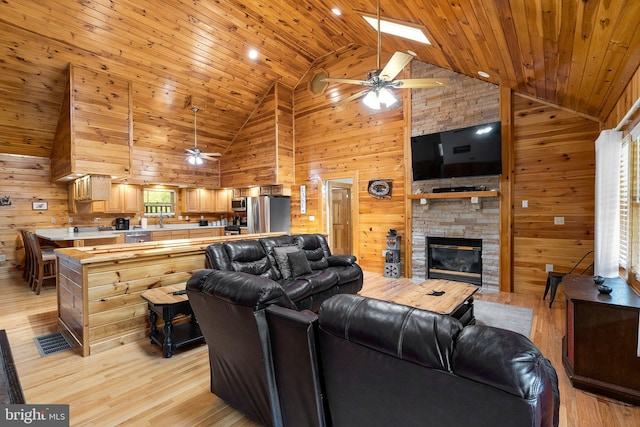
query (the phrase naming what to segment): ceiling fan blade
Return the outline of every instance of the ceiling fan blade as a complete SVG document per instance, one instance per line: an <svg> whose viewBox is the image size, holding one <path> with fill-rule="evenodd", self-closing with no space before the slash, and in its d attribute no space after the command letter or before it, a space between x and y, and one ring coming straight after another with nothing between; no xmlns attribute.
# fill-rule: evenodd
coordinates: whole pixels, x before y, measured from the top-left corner
<svg viewBox="0 0 640 427"><path fill-rule="evenodd" d="M372 84L369 81L363 80L348 79L342 78L332 78L328 77L321 80L322 82L337 83L355 84L359 85L368 86Z"/></svg>
<svg viewBox="0 0 640 427"><path fill-rule="evenodd" d="M413 56L406 53L401 52L397 51L393 55L389 61L382 70L379 75L380 78L385 81L390 81L394 79L402 70L413 58Z"/></svg>
<svg viewBox="0 0 640 427"><path fill-rule="evenodd" d="M185 151L191 155L196 155L196 151L193 149L185 149Z"/></svg>
<svg viewBox="0 0 640 427"><path fill-rule="evenodd" d="M341 100L338 101L333 105L338 106L356 99L364 95L370 91L370 89L366 89L366 90L361 91L354 94Z"/></svg>
<svg viewBox="0 0 640 427"><path fill-rule="evenodd" d="M401 79L393 81L392 86L398 88L431 88L447 86L448 78L416 78L414 79Z"/></svg>
<svg viewBox="0 0 640 427"><path fill-rule="evenodd" d="M212 159L216 159L222 155L219 153L202 153L202 157Z"/></svg>

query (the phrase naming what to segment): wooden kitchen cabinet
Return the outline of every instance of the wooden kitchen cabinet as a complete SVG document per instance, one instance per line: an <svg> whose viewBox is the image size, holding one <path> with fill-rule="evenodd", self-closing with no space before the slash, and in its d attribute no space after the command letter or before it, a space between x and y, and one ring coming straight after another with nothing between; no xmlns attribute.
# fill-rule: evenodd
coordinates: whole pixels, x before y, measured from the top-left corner
<svg viewBox="0 0 640 427"><path fill-rule="evenodd" d="M212 213L216 212L216 208L215 203L216 203L215 190L198 188L198 189L189 188L187 189L183 189L182 198L183 196L183 213Z"/></svg>
<svg viewBox="0 0 640 427"><path fill-rule="evenodd" d="M108 176L92 175L88 175L83 177L79 178L74 181L74 201L86 202L109 200L111 196L111 178Z"/></svg>
<svg viewBox="0 0 640 427"><path fill-rule="evenodd" d="M260 186L260 196L291 196L291 186L285 186L280 184L276 185Z"/></svg>
<svg viewBox="0 0 640 427"><path fill-rule="evenodd" d="M190 230L186 229L187 230L172 230L171 233L171 237L169 237L173 240L178 239L189 239L190 237Z"/></svg>
<svg viewBox="0 0 640 427"><path fill-rule="evenodd" d="M232 211L231 206L231 195L232 191L225 189L220 189L215 191L216 203L215 201L216 212L225 213Z"/></svg>
<svg viewBox="0 0 640 427"><path fill-rule="evenodd" d="M85 214L104 213L106 208L106 201L80 201L76 200L76 193L78 189L76 182L70 182L68 186L68 208L70 214Z"/></svg>
<svg viewBox="0 0 640 427"><path fill-rule="evenodd" d="M128 185L124 185L123 202L124 212L142 212L144 208L143 207L143 192L142 188L138 186Z"/></svg>
<svg viewBox="0 0 640 427"><path fill-rule="evenodd" d="M156 231L152 232L152 241L170 240L172 238L171 236L172 232L169 230L165 230L167 231Z"/></svg>
<svg viewBox="0 0 640 427"><path fill-rule="evenodd" d="M152 241L169 240L182 239L186 239L190 238L188 229L184 230L174 230L152 231Z"/></svg>
<svg viewBox="0 0 640 427"><path fill-rule="evenodd" d="M212 228L210 227L205 227L198 229L189 229L189 238L204 238L222 236L224 235L224 229L221 227Z"/></svg>

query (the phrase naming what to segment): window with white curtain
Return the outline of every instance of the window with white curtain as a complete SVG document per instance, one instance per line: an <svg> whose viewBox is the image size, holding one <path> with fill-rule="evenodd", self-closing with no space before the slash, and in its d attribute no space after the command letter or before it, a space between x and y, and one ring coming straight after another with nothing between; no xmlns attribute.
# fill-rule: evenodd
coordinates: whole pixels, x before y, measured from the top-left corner
<svg viewBox="0 0 640 427"><path fill-rule="evenodd" d="M630 232L629 222L630 218L629 179L630 163L629 165L630 153L630 147L629 140L627 137L622 143L620 159L620 186L619 184L620 192L619 208L620 226L619 251L619 264L621 271L626 278L626 271L627 273Z"/></svg>

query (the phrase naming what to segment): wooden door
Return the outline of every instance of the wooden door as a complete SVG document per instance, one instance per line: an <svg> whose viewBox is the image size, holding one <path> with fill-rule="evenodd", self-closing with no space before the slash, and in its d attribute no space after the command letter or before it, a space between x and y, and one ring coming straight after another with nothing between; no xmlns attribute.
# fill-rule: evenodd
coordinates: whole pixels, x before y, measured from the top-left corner
<svg viewBox="0 0 640 427"><path fill-rule="evenodd" d="M332 254L352 254L351 211L351 184L333 182L329 184L331 189L330 196L330 246Z"/></svg>

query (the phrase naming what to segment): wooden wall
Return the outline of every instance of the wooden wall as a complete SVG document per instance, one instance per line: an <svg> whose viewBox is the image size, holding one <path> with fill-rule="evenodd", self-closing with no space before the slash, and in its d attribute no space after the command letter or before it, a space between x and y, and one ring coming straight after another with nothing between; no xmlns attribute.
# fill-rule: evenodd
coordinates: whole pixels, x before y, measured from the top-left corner
<svg viewBox="0 0 640 427"><path fill-rule="evenodd" d="M513 95L513 143L515 167L513 173L513 249L514 291L542 295L546 281L545 264L552 264L555 271L566 272L588 251L593 249L594 233L595 140L599 133L599 122L566 110L519 95ZM554 217L564 217L564 225L554 225ZM528 200L528 208L522 208L522 200Z"/></svg>
<svg viewBox="0 0 640 427"><path fill-rule="evenodd" d="M68 80L60 112L52 153L52 178L56 180L90 174L124 178L129 177L131 173L131 157L133 137L132 132L133 127L131 105L131 82L104 72L92 70L70 64L68 68Z"/></svg>
<svg viewBox="0 0 640 427"><path fill-rule="evenodd" d="M225 152L221 165L221 186L226 188L252 186L263 184L286 184L291 185L293 181L293 131L292 98L291 89L277 83L271 88L257 108Z"/></svg>
<svg viewBox="0 0 640 427"><path fill-rule="evenodd" d="M632 106L640 97L640 67L634 75L631 81L624 91L622 95L616 103L611 113L604 124L604 129L612 129L616 127L625 116ZM630 118L630 122L622 128L623 131L628 131L640 123L640 111L636 111L634 115Z"/></svg>
<svg viewBox="0 0 640 427"><path fill-rule="evenodd" d="M32 231L38 228L63 227L67 220L68 208L67 188L66 184L51 184L50 179L50 160L46 158L5 154L0 154L0 196L10 196L11 206L0 206L0 253L6 256L7 262L0 262L0 279L21 276L24 263L24 252L22 240L19 236L19 230L24 228ZM48 210L32 210L32 202L47 202Z"/></svg>
<svg viewBox="0 0 640 427"><path fill-rule="evenodd" d="M300 214L300 199L299 186L292 194L292 233L325 231L322 226L324 214L320 194L322 183L332 179L346 178L353 179L358 221L354 235L356 246L355 252L363 269L382 272L384 268L384 258L381 253L386 247L386 236L390 228L396 229L405 241L405 162L404 143L407 136L403 108L379 112L368 109L359 99L336 106L335 101L363 89L354 85L331 85L322 93L314 96L308 89L309 80L317 69L325 69L331 77L363 78L369 70L376 68L375 50L365 48L353 48L342 50L319 61L315 65L297 87L294 94L296 186L307 185L307 214ZM376 199L367 193L368 181L375 179L388 179L392 181L392 199ZM383 55L382 64L389 59Z"/></svg>

